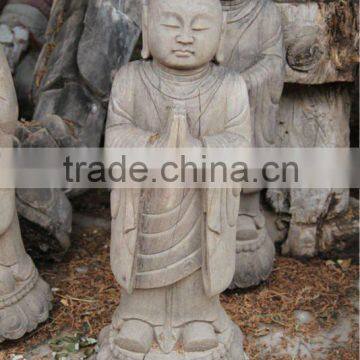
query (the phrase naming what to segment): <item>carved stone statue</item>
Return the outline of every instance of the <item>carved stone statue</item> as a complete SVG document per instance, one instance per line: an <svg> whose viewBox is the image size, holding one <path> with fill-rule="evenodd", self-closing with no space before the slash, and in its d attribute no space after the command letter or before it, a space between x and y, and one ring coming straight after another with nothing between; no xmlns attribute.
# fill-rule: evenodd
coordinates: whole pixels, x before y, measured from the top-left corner
<svg viewBox="0 0 360 360"><path fill-rule="evenodd" d="M223 9L227 19L227 29L224 43L224 58L222 64L241 73L248 87L250 99L252 124L254 128L253 145L259 147L275 146L277 126L277 118L279 103L283 88L284 76L284 56L281 17L276 5L272 1L264 0L221 0ZM275 251L274 244L267 231L264 216L260 207L260 195L261 183L258 190L250 189L244 189L242 196L237 228L237 263L233 286L243 288L255 285L266 279L272 270Z"/></svg>
<svg viewBox="0 0 360 360"><path fill-rule="evenodd" d="M97 360L123 359L206 360L218 359L244 360L241 331L227 316L219 301L219 294L231 284L235 270L236 222L238 214L240 189L192 189L184 187L180 189L113 189L111 194L112 224L111 265L114 273L123 290L120 304L113 317L111 326L104 329L100 337L100 350ZM133 62L120 69L113 84L106 134L106 148L143 147L155 148L178 147L225 147L238 148L250 146L251 140L250 109L246 84L240 75L212 63L213 58L222 61L221 45L225 27L220 0L150 0L143 8L143 58L153 60Z"/></svg>
<svg viewBox="0 0 360 360"><path fill-rule="evenodd" d="M35 329L39 323L45 321L48 317L52 298L50 288L40 277L31 259L26 253L22 241L15 204L15 192L11 189L0 189L0 316L0 343L6 339L18 339L26 333ZM18 115L17 101L10 70L3 51L0 46L0 148L11 148ZM0 176L7 176L3 171Z"/></svg>

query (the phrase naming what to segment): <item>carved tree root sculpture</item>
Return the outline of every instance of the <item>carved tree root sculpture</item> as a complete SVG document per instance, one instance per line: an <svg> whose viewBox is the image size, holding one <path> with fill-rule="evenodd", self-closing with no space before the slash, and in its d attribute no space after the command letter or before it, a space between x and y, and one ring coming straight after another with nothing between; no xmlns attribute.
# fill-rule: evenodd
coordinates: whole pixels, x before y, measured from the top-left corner
<svg viewBox="0 0 360 360"><path fill-rule="evenodd" d="M279 146L286 147L315 148L349 148L349 124L351 104L347 85L334 84L330 87L323 85L313 86L287 85L280 104L279 121ZM315 257L319 252L327 252L331 250L331 240L324 242L329 244L329 250L319 246L320 242L323 224L343 214L348 209L349 193L348 189L292 189L288 192L284 191L283 195L280 199L269 192L268 196L274 208L283 213L289 213L291 217L289 233L286 241L282 248L283 254L298 257Z"/></svg>
<svg viewBox="0 0 360 360"><path fill-rule="evenodd" d="M0 317L0 343L6 339L14 340L35 329L39 323L45 321L48 317L52 298L50 288L40 277L31 259L26 253L22 240L15 204L15 191L11 189L0 189ZM12 137L14 133L18 114L16 97L11 75L1 47L0 50L0 148L12 148ZM1 171L1 180L8 176L7 172Z"/></svg>

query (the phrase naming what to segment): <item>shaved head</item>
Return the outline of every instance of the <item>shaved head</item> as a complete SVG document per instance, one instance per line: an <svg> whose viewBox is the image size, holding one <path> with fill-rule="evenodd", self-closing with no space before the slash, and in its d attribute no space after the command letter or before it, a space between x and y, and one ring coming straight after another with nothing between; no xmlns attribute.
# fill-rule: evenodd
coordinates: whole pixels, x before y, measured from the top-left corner
<svg viewBox="0 0 360 360"><path fill-rule="evenodd" d="M166 66L181 69L188 69L200 67L210 62L214 58L218 51L224 23L223 13L220 0L148 0L149 7L149 11L147 15L146 27L142 31L147 32L147 36L149 52L153 58Z"/></svg>
<svg viewBox="0 0 360 360"><path fill-rule="evenodd" d="M167 5L173 8L178 6L183 7L191 8L194 7L210 10L214 12L215 13L221 14L222 13L222 9L220 0L178 0L180 1L174 0L145 0L145 3L149 3L150 9L154 9L156 7L160 6Z"/></svg>

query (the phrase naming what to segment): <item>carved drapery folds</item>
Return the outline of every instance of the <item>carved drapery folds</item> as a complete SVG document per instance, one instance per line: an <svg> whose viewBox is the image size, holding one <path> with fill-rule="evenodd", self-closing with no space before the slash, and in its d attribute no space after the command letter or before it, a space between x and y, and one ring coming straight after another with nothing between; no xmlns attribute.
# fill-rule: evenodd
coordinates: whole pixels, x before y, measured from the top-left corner
<svg viewBox="0 0 360 360"><path fill-rule="evenodd" d="M52 296L49 286L42 280L30 257L26 253L22 241L15 203L15 193L13 189L0 189L0 308L0 342L6 339L17 339L36 328L39 323L43 322L48 318ZM18 115L16 96L9 68L2 49L0 46L0 148L11 148ZM2 171L1 177L10 176Z"/></svg>

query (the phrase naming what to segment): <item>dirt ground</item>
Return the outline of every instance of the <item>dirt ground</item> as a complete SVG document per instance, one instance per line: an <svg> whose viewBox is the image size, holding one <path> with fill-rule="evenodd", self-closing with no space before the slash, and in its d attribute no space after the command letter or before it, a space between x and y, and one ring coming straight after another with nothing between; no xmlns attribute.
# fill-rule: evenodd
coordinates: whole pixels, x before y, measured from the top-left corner
<svg viewBox="0 0 360 360"><path fill-rule="evenodd" d="M311 338L316 332L331 329L341 315L357 316L358 309L350 299L358 296L358 265L345 260L329 261L317 259L305 262L282 257L278 257L272 274L268 280L259 287L242 291L230 291L222 295L222 302L232 318L241 328L249 340L245 342L246 350L251 360L260 358L261 349L255 339L267 334L272 326L277 326L290 336L300 335L305 338ZM32 248L31 252L42 275L54 290L54 305L50 319L33 333L18 341L0 345L0 360L12 360L14 354L19 355L24 354L35 346L43 344L65 332L92 339L97 337L101 329L110 322L111 316L121 297L121 292L114 279L109 266L109 248L110 234L107 229L96 227L75 227L72 237L72 247L66 255L53 258L34 250L34 243L46 241L43 236L36 238L36 231L31 232L27 224L23 229L26 245ZM108 192L99 191L85 195L74 202L76 212L81 212L89 216L109 218ZM345 346L335 347L328 352L326 359L347 360L359 358L358 328L354 328ZM314 316L313 321L304 325L299 325L293 313L297 310L310 311ZM281 357L285 359L295 359L292 355ZM94 353L91 345L87 354Z"/></svg>

